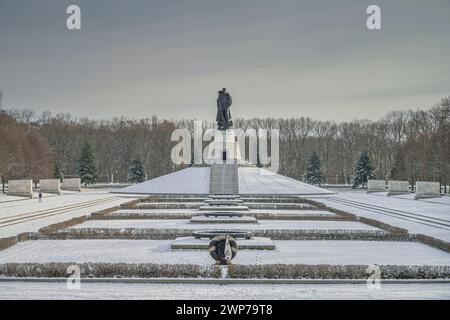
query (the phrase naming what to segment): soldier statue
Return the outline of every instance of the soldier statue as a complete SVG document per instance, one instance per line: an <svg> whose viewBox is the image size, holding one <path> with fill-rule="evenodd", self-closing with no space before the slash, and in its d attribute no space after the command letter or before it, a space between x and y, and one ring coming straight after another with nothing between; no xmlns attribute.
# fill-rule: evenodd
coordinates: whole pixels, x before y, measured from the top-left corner
<svg viewBox="0 0 450 320"><path fill-rule="evenodd" d="M218 129L221 130L225 130L233 126L233 123L231 118L230 107L232 103L232 99L230 93L226 92L226 88L221 89L223 90L218 91L217 106L217 113L216 120L218 125Z"/></svg>

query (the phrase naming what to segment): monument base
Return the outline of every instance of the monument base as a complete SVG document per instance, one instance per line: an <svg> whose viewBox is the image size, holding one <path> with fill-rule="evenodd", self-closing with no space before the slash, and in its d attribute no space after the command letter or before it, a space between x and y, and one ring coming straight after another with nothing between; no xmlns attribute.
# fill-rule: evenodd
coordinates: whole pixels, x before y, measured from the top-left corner
<svg viewBox="0 0 450 320"><path fill-rule="evenodd" d="M236 240L238 245L239 250L273 250L276 248L274 243L270 238L260 237L254 237L244 240L238 239ZM211 239L197 239L193 237L179 237L174 240L171 245L171 249L179 249L202 250L208 250Z"/></svg>

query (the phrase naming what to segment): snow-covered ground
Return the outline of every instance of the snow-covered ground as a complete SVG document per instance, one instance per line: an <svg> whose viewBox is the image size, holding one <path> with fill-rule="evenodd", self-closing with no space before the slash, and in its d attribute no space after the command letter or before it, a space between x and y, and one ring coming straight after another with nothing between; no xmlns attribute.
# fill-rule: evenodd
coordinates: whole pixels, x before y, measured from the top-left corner
<svg viewBox="0 0 450 320"><path fill-rule="evenodd" d="M111 214L115 215L128 214L145 214L143 215L160 214L162 215L167 214L167 215L174 214L202 214L205 212L200 212L196 209L120 209ZM324 215L335 216L335 214L328 211L320 210L297 210L275 209L277 210L269 209L254 209L247 211L242 211L243 215L250 213L272 214L287 215L285 214L294 215L301 215L299 216L308 215Z"/></svg>
<svg viewBox="0 0 450 320"><path fill-rule="evenodd" d="M450 286L446 284L387 284L381 283L380 289L370 289L364 284L285 284L281 285L265 284L239 284L225 285L203 284L167 284L145 283L82 283L79 290L74 289L70 290L65 282L50 283L32 282L0 282L0 299L160 299L164 300L171 299L201 299L222 300L224 296L230 296L236 299L264 300L271 299L275 300L282 299L355 299L359 300L368 299L450 299Z"/></svg>
<svg viewBox="0 0 450 320"><path fill-rule="evenodd" d="M238 169L239 189L239 194L266 194L270 195L295 194L301 195L314 194L329 194L334 192L308 184L279 174L276 174L265 169L249 167L241 167Z"/></svg>
<svg viewBox="0 0 450 320"><path fill-rule="evenodd" d="M0 202L0 237L7 237L16 235L25 232L36 232L41 228L48 225L68 220L79 216L88 215L92 212L101 210L134 200L136 196L135 197L114 195L104 191L88 191L79 193L67 193L59 196L53 195L49 196L45 195L41 204L37 199L26 199L10 202Z"/></svg>
<svg viewBox="0 0 450 320"><path fill-rule="evenodd" d="M346 211L361 216L370 218L384 222L391 225L407 229L410 233L417 234L425 234L445 241L450 242L450 197L445 197L433 199L413 200L410 195L395 196L387 197L382 193L367 194L360 191L344 191L333 196L327 197L311 197L311 199L323 203L328 206Z"/></svg>
<svg viewBox="0 0 450 320"><path fill-rule="evenodd" d="M147 181L124 188L112 191L114 192L123 193L152 194L164 193L173 194L209 194L210 167L191 167L158 177Z"/></svg>
<svg viewBox="0 0 450 320"><path fill-rule="evenodd" d="M234 224L218 223L211 224L207 223L190 223L189 220L180 220L176 219L170 220L141 220L132 219L128 220L89 220L72 228L132 228L147 229L151 228L166 229L190 229L194 230L207 229L218 229L261 230L312 230L316 229L321 230L381 230L379 229L359 222L347 221L325 221L303 220L261 220L256 224L250 224L246 223L242 224L232 223Z"/></svg>
<svg viewBox="0 0 450 320"><path fill-rule="evenodd" d="M131 193L140 193L145 194L158 193L181 194L208 194L210 187L210 167L195 167L188 168L128 187L114 191L112 192ZM313 186L288 177L273 173L265 169L258 168L240 167L238 171L239 194L291 194L328 194L332 193L331 191Z"/></svg>
<svg viewBox="0 0 450 320"><path fill-rule="evenodd" d="M443 251L415 242L354 241L274 241L277 250L240 250L233 262L239 264L333 264L338 265L361 264L365 265L376 264L407 265L450 265L450 255ZM151 263L187 264L210 265L213 261L207 250L171 250L170 245L173 240L38 240L23 242L0 252L0 263L14 263L35 262L39 263L52 262L76 262Z"/></svg>

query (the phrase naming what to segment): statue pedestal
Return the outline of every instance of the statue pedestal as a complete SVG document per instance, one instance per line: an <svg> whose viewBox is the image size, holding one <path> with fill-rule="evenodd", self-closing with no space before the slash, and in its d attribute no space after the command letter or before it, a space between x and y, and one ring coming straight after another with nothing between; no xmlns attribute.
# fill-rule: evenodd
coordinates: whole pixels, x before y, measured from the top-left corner
<svg viewBox="0 0 450 320"><path fill-rule="evenodd" d="M238 142L237 143L236 138L235 129L220 130L216 129L214 132L214 141L211 142L207 149L205 160L206 164L234 164L242 162L241 154Z"/></svg>

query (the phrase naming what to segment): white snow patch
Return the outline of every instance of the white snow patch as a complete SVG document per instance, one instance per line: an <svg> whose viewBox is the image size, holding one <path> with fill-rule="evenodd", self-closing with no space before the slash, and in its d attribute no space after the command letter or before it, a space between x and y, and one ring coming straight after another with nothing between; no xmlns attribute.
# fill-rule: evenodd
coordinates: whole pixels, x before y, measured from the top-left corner
<svg viewBox="0 0 450 320"><path fill-rule="evenodd" d="M450 265L450 254L423 244L414 242L351 241L325 240L317 240L313 241L274 241L277 250L240 250L233 262L239 264L327 264L340 265L361 264L368 265L372 264L395 265ZM213 262L207 250L170 250L171 240L37 240L23 242L0 252L0 263L18 263L33 262L37 263L54 262L73 262L77 263L88 262L182 264L211 265Z"/></svg>

